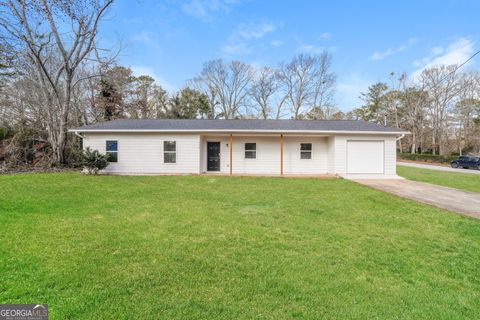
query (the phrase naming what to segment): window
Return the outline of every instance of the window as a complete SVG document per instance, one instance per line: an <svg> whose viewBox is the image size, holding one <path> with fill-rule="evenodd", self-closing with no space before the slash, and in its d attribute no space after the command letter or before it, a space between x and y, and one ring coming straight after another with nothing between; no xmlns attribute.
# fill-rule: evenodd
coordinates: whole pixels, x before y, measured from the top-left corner
<svg viewBox="0 0 480 320"><path fill-rule="evenodd" d="M312 144L310 143L301 143L300 146L300 158L303 159L311 159L312 157Z"/></svg>
<svg viewBox="0 0 480 320"><path fill-rule="evenodd" d="M118 141L114 140L107 140L106 143L106 152L107 158L109 162L118 162Z"/></svg>
<svg viewBox="0 0 480 320"><path fill-rule="evenodd" d="M245 143L245 159L256 159L256 143Z"/></svg>
<svg viewBox="0 0 480 320"><path fill-rule="evenodd" d="M164 145L163 143L164 149L164 163L176 163L176 141L164 141Z"/></svg>

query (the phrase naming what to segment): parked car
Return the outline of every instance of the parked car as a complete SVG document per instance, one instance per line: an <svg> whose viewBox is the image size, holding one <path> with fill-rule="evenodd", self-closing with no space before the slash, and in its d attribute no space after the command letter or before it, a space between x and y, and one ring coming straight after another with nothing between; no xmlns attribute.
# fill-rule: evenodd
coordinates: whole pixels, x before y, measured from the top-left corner
<svg viewBox="0 0 480 320"><path fill-rule="evenodd" d="M472 168L479 169L480 171L480 158L478 157L474 157L460 156L459 158L451 162L451 167L454 168Z"/></svg>

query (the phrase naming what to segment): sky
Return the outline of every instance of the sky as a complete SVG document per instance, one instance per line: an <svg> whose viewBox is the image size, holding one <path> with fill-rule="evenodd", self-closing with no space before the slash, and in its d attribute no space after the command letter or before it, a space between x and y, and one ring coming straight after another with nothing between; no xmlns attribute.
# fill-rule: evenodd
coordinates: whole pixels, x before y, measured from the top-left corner
<svg viewBox="0 0 480 320"><path fill-rule="evenodd" d="M122 48L118 59L120 64L131 68L135 75L148 74L170 92L184 87L185 81L199 74L205 62L214 59L239 60L257 66L276 66L291 59L298 53L318 53L326 49L331 53L333 61L332 70L337 76L336 104L343 112L361 106L360 93L377 81L390 82L404 72L413 75L418 74L426 67L444 64L461 64L479 49L480 1L452 0L381 1L259 0L117 0L111 8L100 28L100 43L106 48ZM478 62L474 59L464 66L466 70L478 67Z"/></svg>

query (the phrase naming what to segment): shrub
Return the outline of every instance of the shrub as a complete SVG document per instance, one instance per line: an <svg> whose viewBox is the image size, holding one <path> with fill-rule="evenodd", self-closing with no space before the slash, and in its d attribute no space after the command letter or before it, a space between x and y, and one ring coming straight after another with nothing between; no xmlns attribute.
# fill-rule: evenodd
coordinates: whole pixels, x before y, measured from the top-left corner
<svg viewBox="0 0 480 320"><path fill-rule="evenodd" d="M421 161L439 163L449 163L457 158L457 156L453 155L443 155L421 154L399 153L397 155L398 159L417 161Z"/></svg>
<svg viewBox="0 0 480 320"><path fill-rule="evenodd" d="M100 171L106 168L109 164L106 154L102 154L97 150L92 150L88 146L82 153L80 159L80 163L83 167L83 172L87 174L96 174Z"/></svg>

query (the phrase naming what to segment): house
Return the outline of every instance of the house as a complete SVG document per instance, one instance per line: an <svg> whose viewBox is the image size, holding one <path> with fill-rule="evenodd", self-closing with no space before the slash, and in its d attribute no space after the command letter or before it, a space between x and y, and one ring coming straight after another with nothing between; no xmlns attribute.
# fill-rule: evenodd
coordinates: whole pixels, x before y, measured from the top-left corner
<svg viewBox="0 0 480 320"><path fill-rule="evenodd" d="M370 177L375 178L396 177L396 141L406 135L405 131L363 121L333 120L206 120L129 119L111 121L89 125L70 130L83 138L83 146L92 148L108 154L111 162L107 169L107 173L123 174L195 174L214 173L228 175L321 175L329 174L347 177Z"/></svg>

